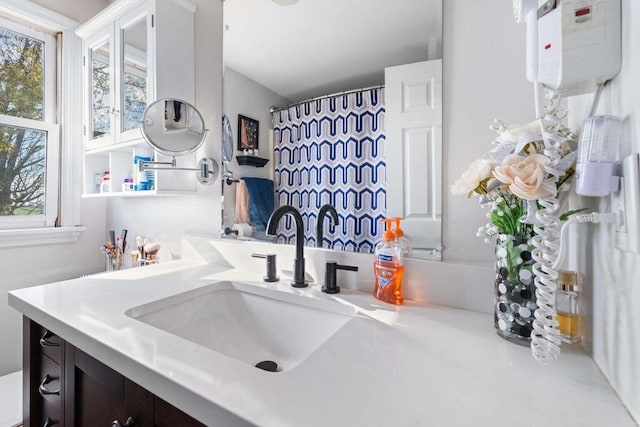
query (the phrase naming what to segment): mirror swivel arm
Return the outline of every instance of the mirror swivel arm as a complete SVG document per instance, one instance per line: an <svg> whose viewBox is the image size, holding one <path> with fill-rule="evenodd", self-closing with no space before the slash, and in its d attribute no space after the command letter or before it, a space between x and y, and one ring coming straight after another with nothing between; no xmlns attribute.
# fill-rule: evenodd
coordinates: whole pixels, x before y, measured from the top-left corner
<svg viewBox="0 0 640 427"><path fill-rule="evenodd" d="M152 170L162 170L185 171L193 171L197 172L197 179L201 184L210 185L214 181L218 171L217 164L213 158L202 158L198 163L198 168L192 168L176 167L177 162L174 156L170 162L138 161L138 167L139 171ZM167 165L170 167L162 167Z"/></svg>
<svg viewBox="0 0 640 427"><path fill-rule="evenodd" d="M177 163L175 156L173 156L171 162L162 162L148 161L142 160L138 161L138 169L140 173L148 169L159 170L200 170L195 168L179 168L181 169L176 168ZM157 167L152 167L157 165L167 165L172 166L167 168Z"/></svg>

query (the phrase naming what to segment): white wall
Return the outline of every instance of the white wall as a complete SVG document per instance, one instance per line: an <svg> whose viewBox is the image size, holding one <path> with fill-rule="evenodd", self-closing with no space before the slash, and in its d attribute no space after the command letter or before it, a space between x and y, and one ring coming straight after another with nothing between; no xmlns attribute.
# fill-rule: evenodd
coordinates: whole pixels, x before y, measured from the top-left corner
<svg viewBox="0 0 640 427"><path fill-rule="evenodd" d="M30 0L33 2L70 18L80 23L83 23L110 4L111 2L107 0L34 0Z"/></svg>
<svg viewBox="0 0 640 427"><path fill-rule="evenodd" d="M8 291L15 289L78 277L84 274L94 273L104 268L104 262L99 250L100 245L105 241L106 204L101 200L94 200L81 201L80 222L88 228L87 232L82 233L78 241L74 243L0 249L0 269L2 276L0 283L0 293L3 302L0 306L0 376L21 369L22 357L22 316L6 304ZM39 0L34 2L81 22L99 11L107 5L107 1L97 0L82 2L71 0ZM74 168L82 165L73 165Z"/></svg>
<svg viewBox="0 0 640 427"><path fill-rule="evenodd" d="M265 87L228 67L224 71L223 94L223 110L229 119L234 137L234 159L230 166L234 174L234 180L243 177L253 177L273 179L274 162L273 157L273 142L270 136L270 132L273 128L271 114L268 109L272 106L284 107L291 102ZM235 158L240 152L236 151L238 134L237 129L237 123L238 113L259 121L259 157L268 158L269 162L262 169L251 166L239 166ZM229 186L225 184L223 189L224 195L224 216L225 226L231 226L235 221L235 184Z"/></svg>
<svg viewBox="0 0 640 427"><path fill-rule="evenodd" d="M610 225L582 225L575 230L577 251L575 266L584 276L583 296L584 322L585 329L583 335L584 345L636 420L640 422L640 310L640 255L621 251L616 248L616 233ZM620 159L630 154L640 152L640 84L638 77L640 73L640 4L634 0L622 0L622 68L620 73L603 92L597 114L614 114L624 121L624 138L622 142ZM579 126L586 116L593 96L584 96L569 102L573 125ZM608 212L611 206L610 198L577 198L571 202L577 207L593 206L595 211Z"/></svg>
<svg viewBox="0 0 640 427"><path fill-rule="evenodd" d="M488 128L496 117L508 125L528 122L535 118L532 86L525 78L525 26L514 22L510 3L501 1L444 0L443 41L443 241L444 249L443 260L447 262L487 265L494 263L493 247L475 236L478 227L486 223L485 213L474 200L468 200L463 196L453 196L449 194L449 187L472 161L480 157L492 147L491 143L496 134Z"/></svg>
<svg viewBox="0 0 640 427"><path fill-rule="evenodd" d="M22 315L7 305L7 292L11 290L79 277L85 274L95 273L104 269L104 261L99 249L105 241L104 229L106 217L105 201L93 199L81 201L81 223L87 227L87 231L82 233L78 241L73 243L0 249L0 269L2 276L0 283L0 293L3 301L0 305L0 362L0 376L21 369L22 363Z"/></svg>
<svg viewBox="0 0 640 427"><path fill-rule="evenodd" d="M189 196L150 198L112 199L108 201L107 229L119 230L129 229L130 242L134 243L135 236L142 235L163 244L159 254L161 260L170 260L180 255L180 237L186 232L217 233L221 223L221 183L218 179L213 185L208 186L198 185L198 195ZM204 156L212 157L220 164L221 152L221 126L222 108L221 104L222 82L222 2L209 0L196 0L197 10L195 18L196 80L196 106L203 116L208 132L207 140L197 154L197 158Z"/></svg>

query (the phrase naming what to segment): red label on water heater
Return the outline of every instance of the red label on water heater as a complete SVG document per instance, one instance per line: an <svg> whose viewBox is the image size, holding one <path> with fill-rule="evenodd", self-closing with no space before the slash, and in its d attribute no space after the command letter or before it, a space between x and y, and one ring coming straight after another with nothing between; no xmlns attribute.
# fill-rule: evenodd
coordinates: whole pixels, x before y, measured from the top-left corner
<svg viewBox="0 0 640 427"><path fill-rule="evenodd" d="M585 8L579 9L575 11L575 16L577 17L581 17L587 15L591 13L591 9L592 8L589 7Z"/></svg>

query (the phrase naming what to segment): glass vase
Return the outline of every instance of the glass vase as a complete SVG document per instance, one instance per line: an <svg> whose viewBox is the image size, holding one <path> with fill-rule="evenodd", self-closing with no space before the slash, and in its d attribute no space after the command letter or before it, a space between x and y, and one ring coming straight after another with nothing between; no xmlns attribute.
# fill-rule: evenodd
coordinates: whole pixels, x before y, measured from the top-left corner
<svg viewBox="0 0 640 427"><path fill-rule="evenodd" d="M109 253L105 254L105 269L107 272L121 270L123 266L122 263L122 254L119 252L113 254Z"/></svg>
<svg viewBox="0 0 640 427"><path fill-rule="evenodd" d="M530 345L530 338L533 327L534 313L537 308L535 290L534 277L532 269L533 261L531 256L533 247L531 239L521 238L503 234L498 237L495 250L496 258L495 313L495 326L498 335L510 341L523 345Z"/></svg>

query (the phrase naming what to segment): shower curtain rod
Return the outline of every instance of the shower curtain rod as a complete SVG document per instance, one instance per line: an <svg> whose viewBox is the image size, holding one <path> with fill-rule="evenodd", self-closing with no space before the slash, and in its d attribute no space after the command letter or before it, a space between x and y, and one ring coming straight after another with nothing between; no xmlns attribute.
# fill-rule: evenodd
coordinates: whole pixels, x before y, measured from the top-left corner
<svg viewBox="0 0 640 427"><path fill-rule="evenodd" d="M308 99L293 103L283 107L270 106L270 113L279 112L295 106L310 102L327 98L337 97L337 96L369 90L376 89L384 88L386 86L383 84L363 88L355 89L339 92L334 93Z"/></svg>

